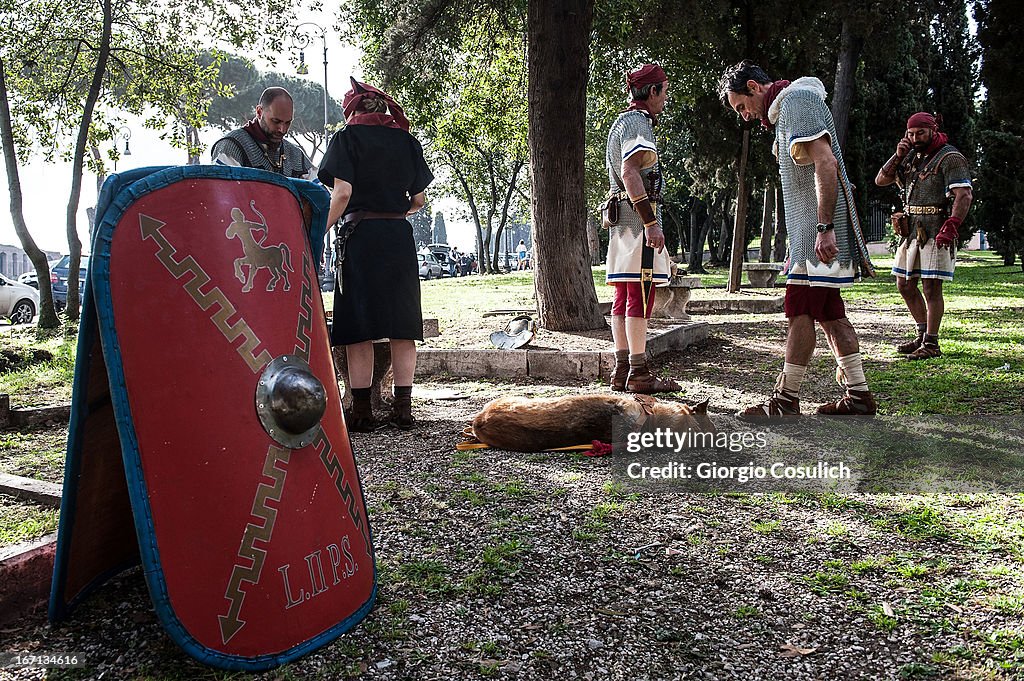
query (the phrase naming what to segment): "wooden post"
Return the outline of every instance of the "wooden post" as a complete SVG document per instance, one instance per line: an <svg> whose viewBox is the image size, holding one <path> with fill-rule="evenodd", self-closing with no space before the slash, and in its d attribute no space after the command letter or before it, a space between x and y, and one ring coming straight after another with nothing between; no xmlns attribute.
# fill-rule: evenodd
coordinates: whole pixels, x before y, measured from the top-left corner
<svg viewBox="0 0 1024 681"><path fill-rule="evenodd" d="M738 292L740 288L743 264L745 257L745 231L747 207L746 170L748 155L750 130L745 126L743 132L741 156L738 173L737 204L734 227L729 281L726 289L730 292Z"/></svg>

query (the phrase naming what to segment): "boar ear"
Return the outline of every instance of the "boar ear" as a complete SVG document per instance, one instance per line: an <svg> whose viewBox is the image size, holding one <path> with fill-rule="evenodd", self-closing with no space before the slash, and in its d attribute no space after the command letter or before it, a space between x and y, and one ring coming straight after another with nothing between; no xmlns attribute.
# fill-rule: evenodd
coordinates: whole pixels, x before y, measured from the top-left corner
<svg viewBox="0 0 1024 681"><path fill-rule="evenodd" d="M706 415L709 404L710 399L709 398L694 406L694 413L699 414Z"/></svg>

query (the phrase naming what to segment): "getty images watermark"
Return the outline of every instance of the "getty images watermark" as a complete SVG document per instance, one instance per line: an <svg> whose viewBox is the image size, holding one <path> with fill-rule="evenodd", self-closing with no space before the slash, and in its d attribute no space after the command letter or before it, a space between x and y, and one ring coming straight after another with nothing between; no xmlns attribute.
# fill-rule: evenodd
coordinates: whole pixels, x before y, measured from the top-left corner
<svg viewBox="0 0 1024 681"><path fill-rule="evenodd" d="M716 414L713 419L669 423L649 421L639 428L625 417L613 422L613 448L612 473L617 481L649 491L732 492L953 493L1024 492L1024 422L1018 416L955 417L915 416L836 417L807 415L796 418L766 419L754 423Z"/></svg>
<svg viewBox="0 0 1024 681"><path fill-rule="evenodd" d="M686 461L671 460L659 465L636 461L629 462L626 468L627 477L636 480L677 480L730 481L742 484L754 480L851 480L852 470L844 461L818 461L812 464L797 464L780 461L759 464L753 460L741 465L708 460L691 459ZM634 454L649 451L680 453L684 451L721 450L736 454L752 449L767 451L769 444L768 432L704 432L688 430L680 432L667 428L657 428L652 431L627 433L625 449L627 453Z"/></svg>

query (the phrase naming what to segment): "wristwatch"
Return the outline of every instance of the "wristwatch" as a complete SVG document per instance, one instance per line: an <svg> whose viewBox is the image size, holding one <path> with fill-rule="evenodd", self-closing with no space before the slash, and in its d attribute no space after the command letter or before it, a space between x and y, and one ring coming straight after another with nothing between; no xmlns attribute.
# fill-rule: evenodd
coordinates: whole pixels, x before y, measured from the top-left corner
<svg viewBox="0 0 1024 681"><path fill-rule="evenodd" d="M818 233L824 233L830 230L834 230L834 223L817 223L816 228Z"/></svg>

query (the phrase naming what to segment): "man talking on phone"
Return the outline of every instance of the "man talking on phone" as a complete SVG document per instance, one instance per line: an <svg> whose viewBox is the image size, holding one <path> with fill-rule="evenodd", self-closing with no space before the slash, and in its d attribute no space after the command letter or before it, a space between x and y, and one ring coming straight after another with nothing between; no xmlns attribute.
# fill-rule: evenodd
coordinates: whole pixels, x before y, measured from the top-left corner
<svg viewBox="0 0 1024 681"><path fill-rule="evenodd" d="M941 118L925 112L919 112L908 118L906 135L899 141L895 152L878 171L875 181L878 186L898 185L902 194L904 210L893 215L893 229L900 240L892 273L896 276L897 286L917 326L916 337L896 347L911 360L933 359L942 355L939 345L939 329L944 311L943 282L953 280L960 227L966 217L972 201L972 186L968 161L948 140L947 135L939 131ZM918 287L920 279L923 293Z"/></svg>

